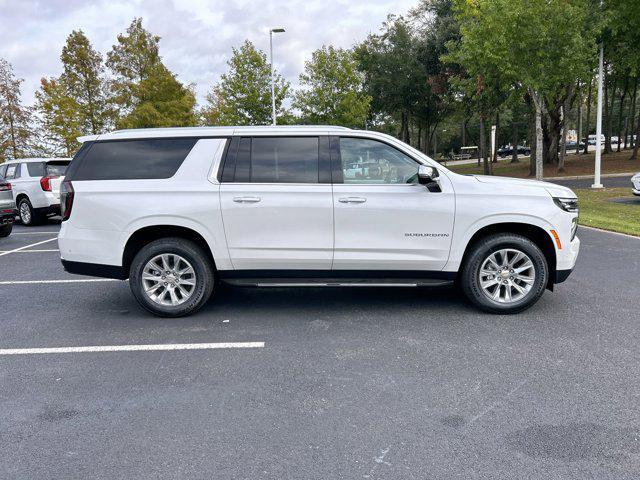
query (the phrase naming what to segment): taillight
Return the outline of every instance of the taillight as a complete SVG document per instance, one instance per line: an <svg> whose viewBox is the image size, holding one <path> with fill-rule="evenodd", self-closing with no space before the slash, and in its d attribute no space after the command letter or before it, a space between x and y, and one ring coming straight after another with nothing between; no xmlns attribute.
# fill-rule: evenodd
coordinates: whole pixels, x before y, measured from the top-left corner
<svg viewBox="0 0 640 480"><path fill-rule="evenodd" d="M74 196L74 190L71 181L62 181L60 188L60 204L62 219L62 221L68 220L71 214L73 204Z"/></svg>
<svg viewBox="0 0 640 480"><path fill-rule="evenodd" d="M0 183L0 191L8 191L12 190L12 187L10 183Z"/></svg>
<svg viewBox="0 0 640 480"><path fill-rule="evenodd" d="M51 191L51 180L55 178L58 178L58 176L45 176L40 179L40 183L43 191Z"/></svg>

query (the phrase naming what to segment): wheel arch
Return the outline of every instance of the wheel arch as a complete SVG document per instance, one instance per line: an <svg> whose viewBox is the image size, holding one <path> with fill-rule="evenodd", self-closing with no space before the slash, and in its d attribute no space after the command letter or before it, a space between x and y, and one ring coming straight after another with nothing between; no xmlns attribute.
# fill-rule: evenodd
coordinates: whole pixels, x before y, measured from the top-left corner
<svg viewBox="0 0 640 480"><path fill-rule="evenodd" d="M122 256L122 264L123 270L127 276L132 262L136 254L146 245L155 240L163 238L182 238L192 241L204 250L215 272L217 269L213 254L208 243L200 233L188 227L173 225L160 225L151 225L140 228L132 233L127 240L125 244Z"/></svg>
<svg viewBox="0 0 640 480"><path fill-rule="evenodd" d="M464 265L473 246L483 238L494 234L507 233L521 235L530 240L540 248L546 259L549 269L549 279L546 287L553 290L554 281L556 277L557 261L556 252L552 237L546 230L539 226L528 223L514 222L500 222L483 226L474 233L466 244L460 266Z"/></svg>

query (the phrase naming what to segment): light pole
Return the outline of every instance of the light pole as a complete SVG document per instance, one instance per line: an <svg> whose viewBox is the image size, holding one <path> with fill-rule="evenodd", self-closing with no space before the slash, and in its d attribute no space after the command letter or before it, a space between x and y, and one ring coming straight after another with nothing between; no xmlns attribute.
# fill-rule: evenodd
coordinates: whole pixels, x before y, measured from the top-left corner
<svg viewBox="0 0 640 480"><path fill-rule="evenodd" d="M273 33L284 33L286 29L282 28L272 28L269 33L270 35L270 58L271 80L271 88L272 110L272 125L276 126L276 112L274 74L273 51Z"/></svg>
<svg viewBox="0 0 640 480"><path fill-rule="evenodd" d="M601 147L602 142L601 138L602 132L602 121L603 99L603 45L604 39L602 39L600 43L599 62L598 85L597 116L596 135L595 168L593 189L603 188L601 181Z"/></svg>

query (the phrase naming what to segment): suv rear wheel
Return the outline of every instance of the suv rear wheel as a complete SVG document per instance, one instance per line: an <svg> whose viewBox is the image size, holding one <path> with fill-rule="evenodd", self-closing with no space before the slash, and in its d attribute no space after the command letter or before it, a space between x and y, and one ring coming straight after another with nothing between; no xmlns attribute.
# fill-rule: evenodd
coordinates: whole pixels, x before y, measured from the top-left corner
<svg viewBox="0 0 640 480"><path fill-rule="evenodd" d="M214 285L214 273L208 257L200 247L191 241L179 238L166 238L154 241L143 247L134 258L130 270L130 287L137 301L147 310L159 316L168 317L179 317L193 313L203 306L211 295Z"/></svg>
<svg viewBox="0 0 640 480"><path fill-rule="evenodd" d="M543 294L549 278L549 270L545 256L537 245L527 238L516 234L495 234L482 239L472 246L461 273L460 283L467 297L482 310L494 313L516 313L531 307Z"/></svg>
<svg viewBox="0 0 640 480"><path fill-rule="evenodd" d="M36 214L30 202L27 198L22 198L18 203L17 207L19 216L23 225L30 226L36 224L39 219Z"/></svg>

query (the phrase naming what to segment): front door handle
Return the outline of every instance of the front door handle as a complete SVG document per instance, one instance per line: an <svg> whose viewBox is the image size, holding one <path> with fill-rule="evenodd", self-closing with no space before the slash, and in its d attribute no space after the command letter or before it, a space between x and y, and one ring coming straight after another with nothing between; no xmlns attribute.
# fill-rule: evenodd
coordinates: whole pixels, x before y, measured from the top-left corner
<svg viewBox="0 0 640 480"><path fill-rule="evenodd" d="M242 196L240 197L235 197L234 196L233 201L237 203L256 203L261 201L261 197L251 196Z"/></svg>
<svg viewBox="0 0 640 480"><path fill-rule="evenodd" d="M366 202L366 198L362 197L342 197L338 199L339 202L344 203L362 203Z"/></svg>

